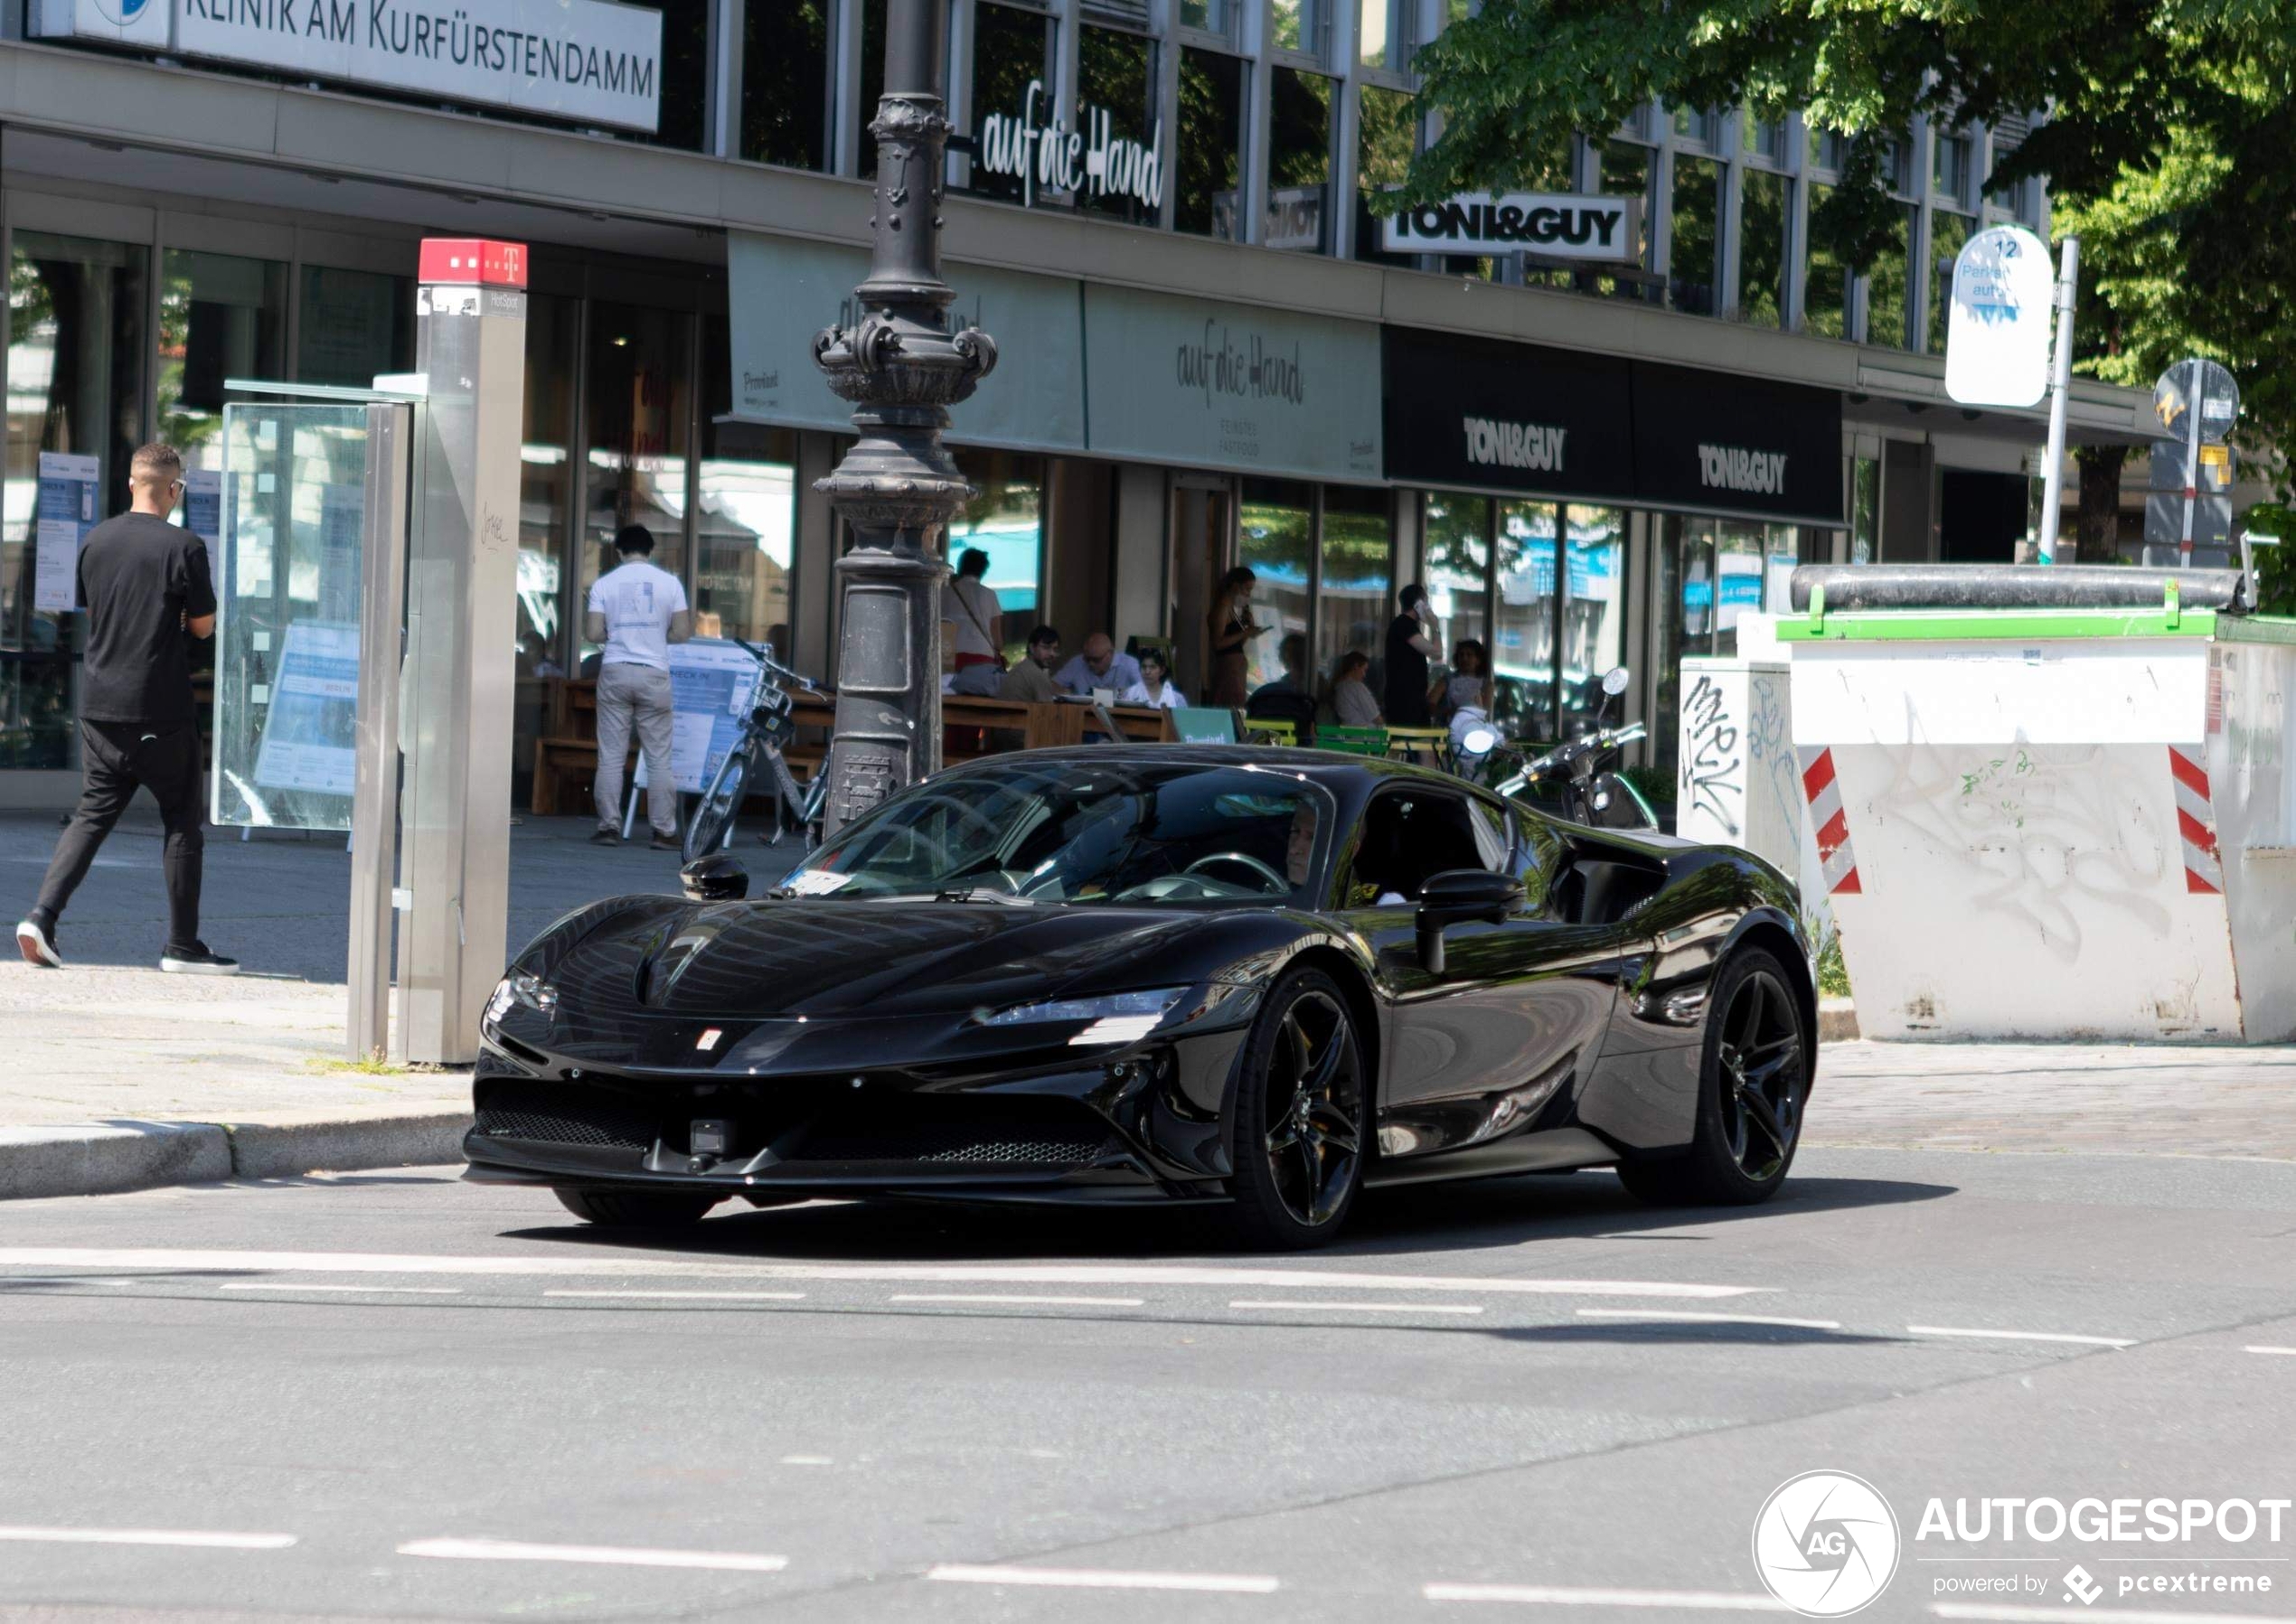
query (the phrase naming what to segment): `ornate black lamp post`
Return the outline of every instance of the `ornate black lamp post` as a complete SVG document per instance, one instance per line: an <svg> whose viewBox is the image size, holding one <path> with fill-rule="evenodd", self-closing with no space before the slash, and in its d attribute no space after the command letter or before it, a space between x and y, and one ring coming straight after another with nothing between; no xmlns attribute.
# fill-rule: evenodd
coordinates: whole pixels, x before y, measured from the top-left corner
<svg viewBox="0 0 2296 1624"><path fill-rule="evenodd" d="M935 769L940 751L939 590L946 567L933 549L937 533L972 490L940 442L949 406L966 399L996 362L995 344L977 328L950 333L946 312L955 295L939 275L939 241L947 123L941 91L946 0L889 0L884 93L873 125L878 157L871 268L855 293L862 313L854 327L826 329L815 338L815 358L833 391L853 402L858 444L818 486L855 532L856 544L836 565L842 593L842 634L825 834Z"/></svg>

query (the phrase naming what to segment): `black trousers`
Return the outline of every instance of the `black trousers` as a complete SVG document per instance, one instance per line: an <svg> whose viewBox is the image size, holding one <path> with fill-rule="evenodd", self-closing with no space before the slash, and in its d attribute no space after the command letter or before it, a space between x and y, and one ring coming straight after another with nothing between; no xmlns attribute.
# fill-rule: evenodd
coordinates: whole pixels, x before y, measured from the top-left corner
<svg viewBox="0 0 2296 1624"><path fill-rule="evenodd" d="M43 882L38 905L52 919L60 915L87 873L97 851L141 785L158 802L165 831L164 874L171 916L167 948L188 947L198 942L203 842L201 742L195 724L157 730L152 725L82 719L80 724L83 760L83 793L69 825L61 836Z"/></svg>

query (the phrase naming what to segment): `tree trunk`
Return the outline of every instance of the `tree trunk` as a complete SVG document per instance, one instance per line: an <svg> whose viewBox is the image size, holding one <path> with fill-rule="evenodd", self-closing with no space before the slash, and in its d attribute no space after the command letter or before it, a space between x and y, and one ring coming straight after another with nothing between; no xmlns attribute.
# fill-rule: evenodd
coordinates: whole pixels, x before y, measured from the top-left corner
<svg viewBox="0 0 2296 1624"><path fill-rule="evenodd" d="M2130 451L2126 446L2094 446L2076 448L2075 455L2078 472L2078 503L2075 529L2076 544L2075 561L2084 564L2120 562L2119 509L2122 474Z"/></svg>

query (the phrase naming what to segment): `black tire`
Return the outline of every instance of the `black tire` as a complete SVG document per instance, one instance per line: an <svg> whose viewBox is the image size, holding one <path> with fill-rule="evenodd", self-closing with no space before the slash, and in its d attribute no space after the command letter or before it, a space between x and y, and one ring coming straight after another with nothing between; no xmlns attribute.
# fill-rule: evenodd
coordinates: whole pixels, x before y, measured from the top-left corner
<svg viewBox="0 0 2296 1624"><path fill-rule="evenodd" d="M621 1191L559 1187L553 1192L569 1211L588 1223L604 1225L638 1227L682 1227L698 1222L722 1199L715 1195L666 1192Z"/></svg>
<svg viewBox="0 0 2296 1624"><path fill-rule="evenodd" d="M1360 1187L1371 1128L1370 1094L1363 1056L1348 999L1331 975L1303 968L1285 975L1270 993L1240 1057L1228 1145L1234 1169L1230 1225L1241 1245L1262 1251L1298 1250L1326 1244L1338 1234Z"/></svg>
<svg viewBox="0 0 2296 1624"><path fill-rule="evenodd" d="M690 863L718 850L739 811L745 796L750 760L747 747L738 747L729 752L697 804L686 828L681 861Z"/></svg>
<svg viewBox="0 0 2296 1624"><path fill-rule="evenodd" d="M1698 1101L1694 1138L1687 1151L1671 1157L1623 1161L1616 1170L1630 1193L1651 1205L1753 1205L1773 1198L1783 1184L1798 1147L1810 1080L1811 1037L1791 972L1767 949L1749 946L1733 954L1715 979L1701 1054Z"/></svg>

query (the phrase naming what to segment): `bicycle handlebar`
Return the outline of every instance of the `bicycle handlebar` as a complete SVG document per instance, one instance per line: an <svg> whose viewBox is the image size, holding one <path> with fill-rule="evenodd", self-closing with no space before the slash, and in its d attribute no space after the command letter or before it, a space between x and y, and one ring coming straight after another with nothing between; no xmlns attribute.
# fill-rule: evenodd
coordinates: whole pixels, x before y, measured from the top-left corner
<svg viewBox="0 0 2296 1624"><path fill-rule="evenodd" d="M758 662L766 672L779 681L790 683L811 694L819 695L822 690L810 680L785 665L774 657L769 645L761 647L739 637L729 637L731 641Z"/></svg>

